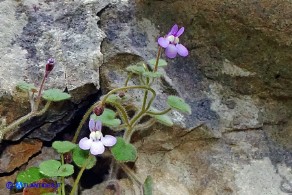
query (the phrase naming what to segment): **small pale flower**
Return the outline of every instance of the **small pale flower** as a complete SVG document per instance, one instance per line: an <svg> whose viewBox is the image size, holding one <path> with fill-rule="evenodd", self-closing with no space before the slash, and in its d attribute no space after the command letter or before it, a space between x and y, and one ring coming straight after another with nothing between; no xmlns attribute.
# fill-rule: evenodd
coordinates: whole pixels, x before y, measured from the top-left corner
<svg viewBox="0 0 292 195"><path fill-rule="evenodd" d="M114 136L108 135L103 136L102 132L101 131L101 125L102 127L101 121L96 121L96 122L92 119L90 119L89 124L89 128L91 132L89 138L85 137L80 140L79 143L79 147L84 150L90 150L90 153L94 155L102 154L105 150L105 146L108 147L110 147L116 144L117 139Z"/></svg>
<svg viewBox="0 0 292 195"><path fill-rule="evenodd" d="M160 37L158 40L158 43L161 47L165 48L165 53L167 57L171 58L175 58L178 52L179 55L184 57L188 55L188 51L186 47L181 44L179 44L179 36L183 34L184 30L184 27L182 27L179 29L178 30L178 25L175 24L171 29L169 33L164 37Z"/></svg>

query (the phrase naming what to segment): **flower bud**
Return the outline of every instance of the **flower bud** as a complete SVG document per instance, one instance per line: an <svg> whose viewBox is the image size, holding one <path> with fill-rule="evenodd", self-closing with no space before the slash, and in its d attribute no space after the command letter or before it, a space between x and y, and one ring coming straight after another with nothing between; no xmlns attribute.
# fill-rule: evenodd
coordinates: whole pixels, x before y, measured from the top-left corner
<svg viewBox="0 0 292 195"><path fill-rule="evenodd" d="M47 61L46 68L46 72L48 72L52 71L54 67L55 61L55 60L51 58Z"/></svg>
<svg viewBox="0 0 292 195"><path fill-rule="evenodd" d="M66 152L68 153L64 153L64 159L65 163L70 164L72 161L72 153L70 152Z"/></svg>
<svg viewBox="0 0 292 195"><path fill-rule="evenodd" d="M96 113L94 114L98 116L102 115L102 114L104 110L104 106L103 106L99 104L99 105L96 106L93 110L93 112Z"/></svg>
<svg viewBox="0 0 292 195"><path fill-rule="evenodd" d="M125 96L125 92L124 91L120 91L118 94L119 97L122 98Z"/></svg>

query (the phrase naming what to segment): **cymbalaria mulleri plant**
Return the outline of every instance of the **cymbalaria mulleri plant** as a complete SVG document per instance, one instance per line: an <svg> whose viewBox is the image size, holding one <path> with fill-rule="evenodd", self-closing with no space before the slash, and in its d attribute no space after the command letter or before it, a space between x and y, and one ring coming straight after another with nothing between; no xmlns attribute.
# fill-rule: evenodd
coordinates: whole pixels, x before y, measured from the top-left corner
<svg viewBox="0 0 292 195"><path fill-rule="evenodd" d="M142 131L150 127L157 122L167 126L173 126L172 119L166 114L172 110L175 110L189 114L191 114L191 108L184 100L176 96L168 95L167 102L167 107L163 110L159 110L152 105L156 97L156 91L152 86L164 73L159 70L167 65L166 60L160 59L162 48L165 48L165 53L168 58L175 58L178 54L184 57L188 56L189 53L186 47L179 43L179 37L184 33L184 27L180 28L175 24L166 36L158 38L158 52L156 58L130 65L126 69L128 74L122 87L113 89L104 95L87 110L78 126L72 141L57 141L53 142L52 146L60 155L59 160L48 160L43 162L37 167L32 167L19 173L17 177L17 182L31 183L49 177L61 183L61 187L54 193L65 195L65 177L72 176L75 167L71 164L72 160L80 169L73 185L70 195L76 194L80 179L85 169L91 169L96 163L96 156L110 155L112 159L110 167L108 185L113 184L118 195L121 189L117 175L118 171L121 169L135 185L139 185L140 193L146 195L152 194L152 180L150 174L144 181L139 178L132 169L128 167L125 163L130 162L135 162L137 158L137 150L131 142L132 135L136 131ZM18 86L18 88L28 93L31 104L32 112L0 130L4 137L11 130L15 129L33 116L39 116L47 111L51 102L62 101L70 98L69 94L57 89L50 89L43 91L44 84L55 65L55 60L49 59L45 67L45 74L38 90L34 85L22 82ZM78 138L82 128L88 122L89 131L89 137ZM107 127L112 130L112 134L123 135L119 137L115 137L111 135L103 135L102 130L102 125ZM131 93L132 90L139 90L143 92L142 97L136 99ZM138 79L140 84L134 85L129 85L130 79ZM42 99L47 101L44 107L39 111ZM110 148L105 152L105 146ZM146 116L147 120L140 120ZM129 115L130 112L134 114Z"/></svg>
<svg viewBox="0 0 292 195"><path fill-rule="evenodd" d="M99 122L99 120L95 122L93 119L90 119L89 124L89 128L91 132L89 138L90 136L89 140L87 137L82 138L79 142L79 147L84 150L89 150L90 148L90 153L93 155L97 155L101 154L105 151L105 147L104 146L110 147L114 145L115 145L116 141L117 141L115 137L110 135L105 135L104 137L101 131L101 127L102 125L100 120Z"/></svg>

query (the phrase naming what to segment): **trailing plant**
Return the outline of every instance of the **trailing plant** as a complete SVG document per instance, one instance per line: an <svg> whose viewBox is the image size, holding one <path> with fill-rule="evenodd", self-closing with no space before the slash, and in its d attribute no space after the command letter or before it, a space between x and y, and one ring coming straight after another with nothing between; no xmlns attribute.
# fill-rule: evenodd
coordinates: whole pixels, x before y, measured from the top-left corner
<svg viewBox="0 0 292 195"><path fill-rule="evenodd" d="M167 35L158 39L158 50L157 57L148 61L131 65L126 68L128 75L123 86L112 90L103 96L87 110L79 124L72 141L57 141L53 142L52 147L61 155L59 160L52 159L40 163L39 167L32 167L19 173L17 177L17 182L29 183L33 183L45 178L50 178L61 183L61 187L54 193L65 194L65 187L64 178L72 175L74 171L73 166L70 161L66 162L67 157L72 155L72 160L76 166L81 168L76 178L70 194L71 195L76 193L80 179L85 169L91 169L96 163L95 155L102 155L108 146L112 158L109 181L119 187L119 182L117 178L117 173L119 169L123 170L133 182L137 184L141 190L141 194L151 195L153 182L150 175L143 181L124 163L133 162L137 159L137 149L131 142L132 135L136 131L141 131L150 127L156 122L169 126L173 125L172 119L168 115L169 111L176 110L187 114L191 114L191 108L182 98L175 96L169 95L166 102L168 106L164 109L160 110L154 107L153 103L157 95L153 85L159 78L163 76L161 69L167 66L167 62L160 58L163 49L165 49L165 55L169 58L174 58L178 54L184 57L188 55L188 51L183 45L179 43L179 37L184 31L184 27L179 29L175 24ZM14 122L0 131L3 135L10 130L17 127L29 119L34 116L40 115L46 111L52 101L61 101L70 98L70 95L57 89L42 90L45 82L54 65L54 60L50 59L46 66L46 71L42 82L38 90L34 85L22 82L17 87L27 92L32 106L32 111L27 115ZM111 135L105 135L102 130L102 126L106 126L116 132L123 132L121 137L115 137ZM140 101L131 101L131 95L130 90L140 90L144 94ZM78 140L81 129L88 122L89 137L84 137ZM129 80L134 78L139 78L139 84L135 85L129 85ZM39 108L41 97L47 101L46 105L39 111ZM140 120L145 117L147 120ZM116 187L117 192L120 188Z"/></svg>

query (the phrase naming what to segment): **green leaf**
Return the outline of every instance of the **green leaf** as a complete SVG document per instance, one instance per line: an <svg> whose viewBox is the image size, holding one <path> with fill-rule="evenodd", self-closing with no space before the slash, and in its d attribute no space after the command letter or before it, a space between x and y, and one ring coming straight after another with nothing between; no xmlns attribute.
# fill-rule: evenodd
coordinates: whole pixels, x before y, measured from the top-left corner
<svg viewBox="0 0 292 195"><path fill-rule="evenodd" d="M89 154L89 151L87 151L83 150L78 147L76 147L73 151L73 160L76 165L80 167L84 164L88 157L90 155L90 156L87 162L86 169L91 169L96 163L96 158L94 156Z"/></svg>
<svg viewBox="0 0 292 195"><path fill-rule="evenodd" d="M58 170L61 165L61 162L56 160L48 160L43 162L39 165L40 169L40 172L45 175L50 177L54 177L58 176L57 173Z"/></svg>
<svg viewBox="0 0 292 195"><path fill-rule="evenodd" d="M42 97L47 100L50 101L56 102L66 100L71 98L71 95L62 91L63 90L57 89L48 89L50 90L45 90L43 93Z"/></svg>
<svg viewBox="0 0 292 195"><path fill-rule="evenodd" d="M132 72L136 74L141 74L145 72L145 68L144 67L140 65L141 66L137 65L131 65L132 66L128 66L126 69L127 71Z"/></svg>
<svg viewBox="0 0 292 195"><path fill-rule="evenodd" d="M19 83L18 83L16 87L21 90L26 91L30 91L34 90L37 91L37 88L32 84L27 83L23 81Z"/></svg>
<svg viewBox="0 0 292 195"><path fill-rule="evenodd" d="M158 72L152 72L146 71L148 72L144 72L143 75L143 76L153 78L158 78L162 76L162 73Z"/></svg>
<svg viewBox="0 0 292 195"><path fill-rule="evenodd" d="M173 126L173 123L170 117L166 114L161 115L147 114L154 118L160 123L167 126ZM151 107L149 110L149 111L154 112L162 112L156 109Z"/></svg>
<svg viewBox="0 0 292 195"><path fill-rule="evenodd" d="M120 137L117 138L117 142L111 149L111 151L115 159L120 162L133 162L136 160L137 156L137 151L133 144L127 143L126 143L124 139Z"/></svg>
<svg viewBox="0 0 292 195"><path fill-rule="evenodd" d="M152 177L148 175L143 185L143 189L144 195L151 195L154 193L152 192L153 186L152 188L153 184L153 180Z"/></svg>
<svg viewBox="0 0 292 195"><path fill-rule="evenodd" d="M27 183L29 184L44 178L46 178L48 177L40 173L40 171L38 167L32 167L28 169L23 171L19 172L16 179L17 182Z"/></svg>
<svg viewBox="0 0 292 195"><path fill-rule="evenodd" d="M74 149L77 145L71 142L67 141L54 141L52 145L52 146L58 153L63 154L69 152Z"/></svg>
<svg viewBox="0 0 292 195"><path fill-rule="evenodd" d="M100 120L104 126L111 127L116 127L120 125L121 124L121 120L119 119L114 118L116 117L116 113L112 110L107 108L105 108L103 114L99 116L97 116L94 114L92 114L90 118L96 120L94 121Z"/></svg>
<svg viewBox="0 0 292 195"><path fill-rule="evenodd" d="M158 63L158 67L163 67L167 66L167 62L163 59L159 59ZM150 65L153 69L156 63L156 58L152 59L147 61L149 65Z"/></svg>
<svg viewBox="0 0 292 195"><path fill-rule="evenodd" d="M54 177L58 176L57 173L58 170L61 165L61 162L56 160L49 160L45 161L44 160L41 164L40 162L39 169L40 167L40 172L45 175L50 177Z"/></svg>
<svg viewBox="0 0 292 195"><path fill-rule="evenodd" d="M191 114L191 107L186 103L185 102L182 98L175 96L168 96L167 102L169 106L179 111L185 112L189 114Z"/></svg>
<svg viewBox="0 0 292 195"><path fill-rule="evenodd" d="M61 165L61 162L56 160L48 160L43 162L39 165L40 171L41 173L47 176L52 177L64 176L69 176L73 174L74 173L74 169L73 165L67 164Z"/></svg>
<svg viewBox="0 0 292 195"><path fill-rule="evenodd" d="M74 166L70 164L64 164L60 166L57 172L57 176L62 176L64 177L72 175L74 172Z"/></svg>

